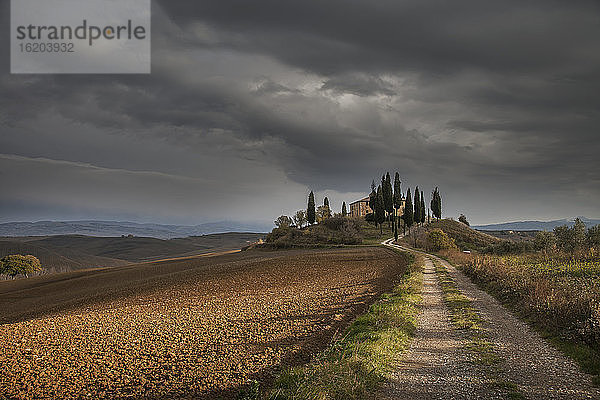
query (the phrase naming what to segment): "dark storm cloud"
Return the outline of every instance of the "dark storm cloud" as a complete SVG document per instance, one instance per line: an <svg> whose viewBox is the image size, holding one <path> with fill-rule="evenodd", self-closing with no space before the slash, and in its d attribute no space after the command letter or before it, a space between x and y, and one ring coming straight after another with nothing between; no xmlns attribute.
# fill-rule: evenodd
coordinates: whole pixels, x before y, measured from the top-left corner
<svg viewBox="0 0 600 400"><path fill-rule="evenodd" d="M514 216L509 190L534 209L537 199L527 197L532 190L549 195L546 215L559 213L563 200L576 189L582 193L582 212L599 212L592 198L600 194L597 154L600 150L596 127L600 125L600 8L597 2L579 1L482 2L478 1L360 1L356 0L310 1L164 1L153 4L153 74L149 76L93 75L71 76L14 76L0 70L1 153L70 161L74 169L80 163L92 163L120 176L120 169L163 172L196 179L204 172L196 160L222 156L217 169L224 182L234 178L241 168L250 176L266 180L265 167L280 170L297 185L323 190L360 193L385 170L400 170L407 184L421 183L422 187L445 186L450 208L469 207L476 220L493 219L480 204L495 201L500 216ZM52 139L37 132L56 123ZM226 196L224 187L214 183L209 190ZM141 150L135 153L126 147L137 140ZM262 163L255 172L245 163ZM4 37L0 42L3 53L9 48ZM463 198L466 189L474 200ZM79 125L84 135L73 132ZM145 187L139 191L156 195Z"/></svg>
<svg viewBox="0 0 600 400"><path fill-rule="evenodd" d="M590 1L564 2L560 1L520 1L484 2L474 0L449 2L445 1L381 1L368 3L358 0L335 0L324 3L318 0L281 2L272 0L249 3L243 0L194 2L180 1L164 1L160 4L178 23L185 24L202 21L231 35L220 43L252 51L265 51L293 64L325 74L349 70L380 69L391 70L414 68L440 72L475 67L501 71L536 71L566 66L581 58L580 50L592 50L596 43L598 3Z"/></svg>

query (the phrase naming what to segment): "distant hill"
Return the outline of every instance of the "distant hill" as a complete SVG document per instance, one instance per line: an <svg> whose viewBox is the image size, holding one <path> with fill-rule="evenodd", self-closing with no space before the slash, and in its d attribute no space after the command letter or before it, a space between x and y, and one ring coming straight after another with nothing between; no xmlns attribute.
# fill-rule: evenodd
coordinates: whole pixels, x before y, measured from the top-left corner
<svg viewBox="0 0 600 400"><path fill-rule="evenodd" d="M543 221L521 221L484 225L472 226L474 229L486 231L501 231L505 230L522 231L534 230L538 231L542 230L549 231L553 230L557 226L565 225L572 226L574 222L574 219L571 220L567 219L559 219L561 220ZM579 217L585 224L588 228L600 224L600 220L596 219L590 219L583 217Z"/></svg>
<svg viewBox="0 0 600 400"><path fill-rule="evenodd" d="M130 235L163 239L180 238L217 233L234 232L268 232L273 228L270 224L230 222L226 221L207 223L191 226L180 225L144 224L132 222L108 221L91 221L50 221L28 222L12 222L0 224L0 236L14 237L19 236L81 235L104 237L117 237L123 235Z"/></svg>
<svg viewBox="0 0 600 400"><path fill-rule="evenodd" d="M99 266L112 267L126 265L130 263L126 260L97 256L73 249L48 248L33 241L10 240L10 237L0 241L0 257L11 254L30 254L36 256L40 261L45 270L52 272L63 272Z"/></svg>
<svg viewBox="0 0 600 400"><path fill-rule="evenodd" d="M234 232L199 236L193 236L185 238L163 239L144 237L99 237L79 235L70 235L0 238L0 257L10 254L31 254L39 258L45 269L51 272L60 272L95 267L110 267L126 265L130 263L148 261L166 258L181 257L240 249L264 237L264 234L250 233L237 233Z"/></svg>

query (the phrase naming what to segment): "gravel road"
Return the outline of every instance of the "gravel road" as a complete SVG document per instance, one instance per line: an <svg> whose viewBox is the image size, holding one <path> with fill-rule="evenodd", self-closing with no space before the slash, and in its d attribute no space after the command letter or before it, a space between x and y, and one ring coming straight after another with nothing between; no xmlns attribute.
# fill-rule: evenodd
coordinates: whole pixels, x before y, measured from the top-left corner
<svg viewBox="0 0 600 400"><path fill-rule="evenodd" d="M425 255L428 259L425 264L424 309L412 347L402 359L381 397L403 399L487 399L499 396L486 383L485 373L479 372L474 364L469 365L461 346L460 334L449 321L449 313L442 300L442 293L433 270L432 259L446 267L461 292L471 299L480 316L486 321L487 333L500 359L498 372L501 380L514 384L526 399L600 399L600 389L592 385L591 377L581 371L575 363L552 347L526 324L515 317L495 299L480 289L463 274L446 261L431 255ZM397 247L386 240L387 245Z"/></svg>
<svg viewBox="0 0 600 400"><path fill-rule="evenodd" d="M463 346L466 340L452 325L449 312L442 299L442 291L431 260L426 257L424 264L423 309L415 336L410 348L396 368L390 379L377 397L384 399L405 399L424 400L447 399L451 398L462 399L497 398L496 394L490 389L486 376L470 362Z"/></svg>

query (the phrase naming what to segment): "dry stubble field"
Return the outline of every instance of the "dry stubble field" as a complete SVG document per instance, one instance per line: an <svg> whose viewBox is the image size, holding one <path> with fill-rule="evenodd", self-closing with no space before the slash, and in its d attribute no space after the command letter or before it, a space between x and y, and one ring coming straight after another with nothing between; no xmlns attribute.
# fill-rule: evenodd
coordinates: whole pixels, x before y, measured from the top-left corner
<svg viewBox="0 0 600 400"><path fill-rule="evenodd" d="M229 398L250 378L268 379L280 366L300 363L322 348L380 293L390 288L405 268L406 258L388 249L372 248L275 252L252 252L209 258L157 263L56 275L11 282L0 282L0 305L4 315L0 317L0 397L15 398Z"/></svg>

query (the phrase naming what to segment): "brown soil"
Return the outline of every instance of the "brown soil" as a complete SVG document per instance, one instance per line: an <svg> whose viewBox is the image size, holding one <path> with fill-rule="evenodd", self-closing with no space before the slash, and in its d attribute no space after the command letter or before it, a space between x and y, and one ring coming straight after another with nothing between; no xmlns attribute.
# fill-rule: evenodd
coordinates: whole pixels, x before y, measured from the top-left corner
<svg viewBox="0 0 600 400"><path fill-rule="evenodd" d="M0 326L0 392L9 398L231 398L249 378L269 379L280 367L305 361L313 353L320 350L380 293L391 288L406 266L406 258L392 251L380 248L354 248L349 249L266 252L255 251L215 257L141 264L133 266L74 272L11 282L0 282L0 301L4 324Z"/></svg>

